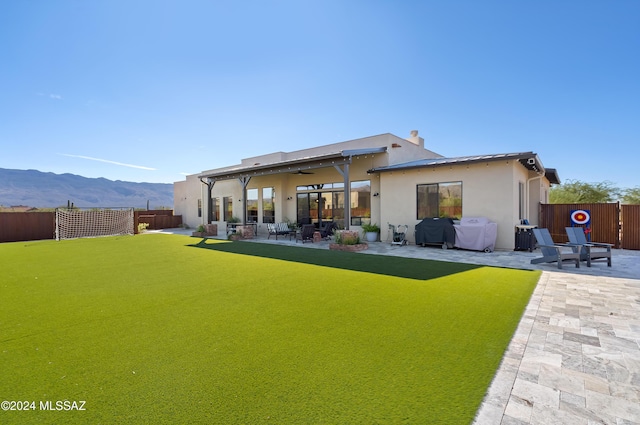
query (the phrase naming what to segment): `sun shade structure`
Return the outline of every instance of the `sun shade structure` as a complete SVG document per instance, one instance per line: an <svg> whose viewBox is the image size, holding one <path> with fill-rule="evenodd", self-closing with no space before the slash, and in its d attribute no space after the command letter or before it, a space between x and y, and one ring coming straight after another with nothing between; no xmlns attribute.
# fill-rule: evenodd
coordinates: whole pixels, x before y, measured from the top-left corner
<svg viewBox="0 0 640 425"><path fill-rule="evenodd" d="M322 155L304 157L296 159L263 164L258 163L248 166L240 166L212 172L205 172L199 175L200 179L220 180L224 180L247 177L263 176L273 174L305 172L320 168L330 167L334 167L346 164L350 164L355 156L368 155L387 152L387 147L381 147L379 148L358 149L344 150Z"/></svg>
<svg viewBox="0 0 640 425"><path fill-rule="evenodd" d="M209 202L212 198L211 192L216 181L237 179L243 187L243 210L246 210L246 188L252 177L286 173L301 174L312 174L311 171L315 169L331 167L335 168L343 178L345 204L350 206L350 179L349 166L352 162L354 157L384 153L387 149L385 146L375 148L349 149L332 153L264 164L257 163L250 166L241 166L214 172L206 172L199 175L200 181L208 186ZM350 221L349 208L345 208L345 221L347 229ZM209 208L210 222L212 219L211 214L212 208ZM247 217L243 215L243 224Z"/></svg>

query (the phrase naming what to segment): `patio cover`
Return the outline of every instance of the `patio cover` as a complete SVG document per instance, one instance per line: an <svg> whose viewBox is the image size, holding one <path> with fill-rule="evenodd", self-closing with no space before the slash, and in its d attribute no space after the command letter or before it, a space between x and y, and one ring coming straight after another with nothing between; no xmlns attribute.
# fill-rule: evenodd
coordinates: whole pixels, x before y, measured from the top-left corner
<svg viewBox="0 0 640 425"><path fill-rule="evenodd" d="M208 186L208 221L212 222L212 190L216 181L238 179L243 187L243 223L246 222L246 191L248 183L252 177L286 173L302 172L312 169L334 167L342 175L344 183L344 193L345 205L350 205L350 184L349 167L354 157L383 153L387 152L387 146L381 147L343 150L336 152L264 164L257 163L250 166L242 166L242 165L204 172L198 176L201 182ZM350 209L345 207L345 228L349 229L350 217Z"/></svg>

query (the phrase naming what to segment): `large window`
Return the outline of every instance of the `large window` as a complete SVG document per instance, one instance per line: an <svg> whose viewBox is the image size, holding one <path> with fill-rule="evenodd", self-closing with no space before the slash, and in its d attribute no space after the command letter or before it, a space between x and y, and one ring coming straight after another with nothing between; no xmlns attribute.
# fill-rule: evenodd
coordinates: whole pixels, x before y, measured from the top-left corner
<svg viewBox="0 0 640 425"><path fill-rule="evenodd" d="M275 223L275 189L272 187L266 187L262 189L262 205L263 223Z"/></svg>
<svg viewBox="0 0 640 425"><path fill-rule="evenodd" d="M223 203L224 221L228 222L233 216L233 201L232 197L223 197Z"/></svg>
<svg viewBox="0 0 640 425"><path fill-rule="evenodd" d="M341 227L345 226L344 219L345 212L344 183L325 183L321 184L297 186L297 222L301 224L317 224L328 221L334 221ZM350 191L351 201L351 225L359 225L370 220L370 180L365 181L356 181L351 183Z"/></svg>
<svg viewBox="0 0 640 425"><path fill-rule="evenodd" d="M445 183L425 184L417 185L417 219L421 220L425 218L442 217L446 217L454 219L460 219L462 215L462 182L449 182Z"/></svg>
<svg viewBox="0 0 640 425"><path fill-rule="evenodd" d="M350 196L351 210L351 225L361 225L366 223L370 223L371 211L371 197L370 180L364 181L355 181L351 183L351 192Z"/></svg>
<svg viewBox="0 0 640 425"><path fill-rule="evenodd" d="M246 219L248 223L257 223L258 219L258 188L252 189L247 189L246 194L247 199L246 200L246 209L247 207Z"/></svg>
<svg viewBox="0 0 640 425"><path fill-rule="evenodd" d="M333 221L338 222L342 227L344 224L344 194L343 190L338 192L332 192L332 213Z"/></svg>
<svg viewBox="0 0 640 425"><path fill-rule="evenodd" d="M218 221L220 218L220 207L219 198L212 198L211 202L212 212L212 221Z"/></svg>

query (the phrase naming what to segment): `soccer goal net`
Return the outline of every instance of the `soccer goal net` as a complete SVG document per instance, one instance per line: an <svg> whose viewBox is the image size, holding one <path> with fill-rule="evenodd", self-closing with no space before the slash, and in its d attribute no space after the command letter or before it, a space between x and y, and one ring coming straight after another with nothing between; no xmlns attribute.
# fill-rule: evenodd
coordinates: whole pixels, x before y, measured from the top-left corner
<svg viewBox="0 0 640 425"><path fill-rule="evenodd" d="M134 234L134 215L133 208L125 209L94 209L88 210L70 209L56 209L56 240L117 235Z"/></svg>

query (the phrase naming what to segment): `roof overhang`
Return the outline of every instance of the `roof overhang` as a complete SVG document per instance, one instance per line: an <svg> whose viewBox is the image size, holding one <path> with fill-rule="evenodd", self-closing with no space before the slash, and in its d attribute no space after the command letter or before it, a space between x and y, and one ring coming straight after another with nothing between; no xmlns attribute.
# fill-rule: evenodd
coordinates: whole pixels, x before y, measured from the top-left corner
<svg viewBox="0 0 640 425"><path fill-rule="evenodd" d="M343 165L352 162L353 157L376 154L386 152L386 147L377 148L345 150L338 152L289 160L266 164L255 164L251 166L240 166L206 172L199 175L200 180L208 179L209 181L226 180L238 178L262 176L285 173L292 173L301 172L313 169Z"/></svg>
<svg viewBox="0 0 640 425"><path fill-rule="evenodd" d="M444 166L470 164L509 160L518 160L522 166L529 170L540 174L544 174L545 170L538 156L533 152L522 152L520 153L512 153L485 155L481 155L458 157L427 159L418 160L405 163L375 168L368 171L372 173L379 172L385 172L418 168L426 168Z"/></svg>
<svg viewBox="0 0 640 425"><path fill-rule="evenodd" d="M561 182L558 174L556 169L552 168L546 168L545 171L545 176L550 183L551 184L561 184Z"/></svg>

